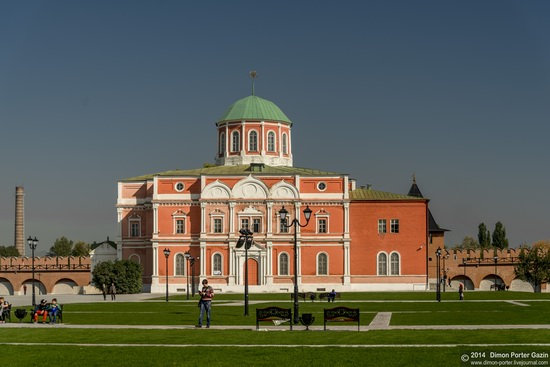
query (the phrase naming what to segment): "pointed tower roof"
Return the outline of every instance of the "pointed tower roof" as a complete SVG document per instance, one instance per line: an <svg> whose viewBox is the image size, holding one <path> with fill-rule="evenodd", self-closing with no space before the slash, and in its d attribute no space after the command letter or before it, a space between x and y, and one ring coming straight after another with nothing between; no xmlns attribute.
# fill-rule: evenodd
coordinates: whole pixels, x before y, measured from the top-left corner
<svg viewBox="0 0 550 367"><path fill-rule="evenodd" d="M431 212L432 211L428 209L429 221L429 232L442 232L449 231L448 229L444 229L439 226L435 220ZM416 177L414 173L413 176L413 182L409 191L407 195L420 198L424 198L416 182Z"/></svg>

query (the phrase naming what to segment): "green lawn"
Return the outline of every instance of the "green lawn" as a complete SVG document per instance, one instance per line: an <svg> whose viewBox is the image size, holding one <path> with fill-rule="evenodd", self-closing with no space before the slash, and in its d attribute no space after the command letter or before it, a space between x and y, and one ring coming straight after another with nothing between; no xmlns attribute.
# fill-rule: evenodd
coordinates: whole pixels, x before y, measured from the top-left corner
<svg viewBox="0 0 550 367"><path fill-rule="evenodd" d="M271 331L199 329L127 329L122 325L195 325L199 313L196 300L185 301L185 297L175 296L167 303L164 299L136 303L106 302L83 304L65 304L64 309L64 323L75 325L121 325L121 328L71 329L39 324L32 328L2 328L0 354L3 365L11 366L28 366L50 364L69 366L87 365L92 366L131 366L145 364L149 366L441 366L465 366L460 356L473 352L524 352L550 353L550 329L446 330L375 330L359 332L347 331ZM511 292L468 292L466 301L458 302L456 293L443 293L442 302L434 302L434 292L396 292L344 294L341 301L331 304L324 302L300 302L300 313L313 313L316 318L314 326L322 326L322 309L341 305L361 309L361 325L367 326L378 312L392 312L391 325L467 325L550 324L550 294L515 293ZM255 325L255 307L276 306L294 308L288 295L250 295L250 316L243 316L242 295L218 294L212 308L212 325ZM39 345L44 342L57 343L53 345Z"/></svg>

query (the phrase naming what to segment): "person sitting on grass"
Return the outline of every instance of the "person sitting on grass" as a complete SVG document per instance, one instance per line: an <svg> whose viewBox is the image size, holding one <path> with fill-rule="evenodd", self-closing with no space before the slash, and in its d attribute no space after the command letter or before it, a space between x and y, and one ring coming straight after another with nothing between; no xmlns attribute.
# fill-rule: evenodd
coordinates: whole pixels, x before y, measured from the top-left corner
<svg viewBox="0 0 550 367"><path fill-rule="evenodd" d="M42 316L42 323L45 323L49 312L48 311L48 307L46 299L42 299L40 304L37 305L34 311L34 323L38 323L38 318L41 314Z"/></svg>
<svg viewBox="0 0 550 367"><path fill-rule="evenodd" d="M53 298L51 303L49 305L48 311L49 309L50 324L55 324L56 322L57 315L59 314L61 310L59 305L57 303L57 299L55 298Z"/></svg>

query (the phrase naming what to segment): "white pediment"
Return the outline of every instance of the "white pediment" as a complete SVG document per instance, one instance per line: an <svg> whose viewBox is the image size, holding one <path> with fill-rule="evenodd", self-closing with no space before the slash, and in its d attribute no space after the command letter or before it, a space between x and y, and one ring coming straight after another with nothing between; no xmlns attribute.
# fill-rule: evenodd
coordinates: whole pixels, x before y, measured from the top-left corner
<svg viewBox="0 0 550 367"><path fill-rule="evenodd" d="M283 180L277 184L273 185L270 191L270 197L274 198L289 199L297 199L299 196L298 189L297 191L296 187L288 183Z"/></svg>
<svg viewBox="0 0 550 367"><path fill-rule="evenodd" d="M236 184L233 189L232 192L234 198L252 198L267 199L269 190L266 185L261 181L249 175L249 176L243 179Z"/></svg>
<svg viewBox="0 0 550 367"><path fill-rule="evenodd" d="M231 189L227 185L223 183L218 180L215 181L206 186L201 194L201 198L218 199L225 199L230 198L231 194Z"/></svg>
<svg viewBox="0 0 550 367"><path fill-rule="evenodd" d="M247 207L238 213L240 215L261 215L264 214L260 211L256 209L251 206L250 206L248 207Z"/></svg>

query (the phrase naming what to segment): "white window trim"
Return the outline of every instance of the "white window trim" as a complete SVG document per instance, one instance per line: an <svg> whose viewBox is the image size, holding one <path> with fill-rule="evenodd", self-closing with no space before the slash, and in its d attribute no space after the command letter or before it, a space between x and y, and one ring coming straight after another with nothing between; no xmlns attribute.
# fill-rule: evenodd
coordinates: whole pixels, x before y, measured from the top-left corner
<svg viewBox="0 0 550 367"><path fill-rule="evenodd" d="M381 218L379 218L377 224L377 233L382 235L387 233L388 231L388 226L387 219ZM380 221L384 221L384 230L386 231L382 232L380 230Z"/></svg>
<svg viewBox="0 0 550 367"><path fill-rule="evenodd" d="M389 258L388 254L384 251L381 251L377 253L376 258L376 262L377 276L388 276L389 264L388 265L389 259ZM386 273L384 274L380 274L379 259L379 258L381 254L384 254L386 257Z"/></svg>
<svg viewBox="0 0 550 367"><path fill-rule="evenodd" d="M187 233L187 214L179 210L172 214L173 220L173 234L178 235L182 235ZM177 233L177 220L183 220L183 233Z"/></svg>
<svg viewBox="0 0 550 367"><path fill-rule="evenodd" d="M226 145L226 141L225 132L221 132L220 134L219 151L219 155L225 155Z"/></svg>
<svg viewBox="0 0 550 367"><path fill-rule="evenodd" d="M290 276L290 255L286 252L280 252L278 258L278 275L281 276ZM282 263L281 261L281 257L282 255L286 255L287 259L287 272L286 274L282 274L281 267Z"/></svg>
<svg viewBox="0 0 550 367"><path fill-rule="evenodd" d="M231 152L235 153L236 152L240 152L241 149L240 132L235 130L231 134ZM237 149L235 149L235 145L234 143L235 139L234 136L236 135L237 137Z"/></svg>
<svg viewBox="0 0 550 367"><path fill-rule="evenodd" d="M139 215L135 214L128 218L128 237L141 237L141 229L142 219ZM138 234L137 236L133 236L132 233L132 225L133 223L137 223L138 225Z"/></svg>
<svg viewBox="0 0 550 367"><path fill-rule="evenodd" d="M224 273L222 272L224 271L223 266L224 261L223 256L224 255L220 252L216 252L212 254L211 261L212 266L211 268L212 276L223 276ZM216 274L214 269L214 265L215 265L214 259L216 255L219 255L220 257L220 265L221 271L220 269L220 274Z"/></svg>
<svg viewBox="0 0 550 367"><path fill-rule="evenodd" d="M284 155L288 155L288 135L285 133L283 133L282 136L282 152Z"/></svg>
<svg viewBox="0 0 550 367"><path fill-rule="evenodd" d="M258 131L254 129L251 129L248 133L248 151L251 152L259 152L259 135L260 135ZM253 132L256 133L256 149L251 149L251 136Z"/></svg>
<svg viewBox="0 0 550 367"><path fill-rule="evenodd" d="M390 233L393 234L399 234L401 231L401 224L399 219L397 218L393 218L391 219L390 220ZM396 232L393 231L392 222L393 221L397 221L397 225L398 231Z"/></svg>
<svg viewBox="0 0 550 367"><path fill-rule="evenodd" d="M174 276L186 276L186 264L187 260L185 258L185 254L181 252L177 252L173 258L173 262ZM177 274L177 258L178 256L182 256L183 258L183 269L182 274Z"/></svg>
<svg viewBox="0 0 550 367"><path fill-rule="evenodd" d="M326 252L319 252L316 256L316 275L319 276L326 276L330 275L329 260L329 254ZM327 270L326 274L320 274L319 271L319 258L321 255L325 255L326 257L326 266Z"/></svg>
<svg viewBox="0 0 550 367"><path fill-rule="evenodd" d="M330 222L329 217L330 219L330 214L324 210L320 210L315 214L316 226L316 234L329 234L330 232ZM319 232L320 226L319 220L322 219L326 220L326 232Z"/></svg>
<svg viewBox="0 0 550 367"><path fill-rule="evenodd" d="M401 256L399 252L397 251L393 251L389 254L388 259L388 275L391 276L400 276L401 274L401 265L402 261L401 260ZM398 274L392 274L392 262L391 258L393 254L397 254L399 263L398 264Z"/></svg>
<svg viewBox="0 0 550 367"><path fill-rule="evenodd" d="M277 148L277 145L276 132L272 130L269 130L267 133L267 147L266 151L271 153L276 152ZM270 149L270 137L271 133L273 137L273 149Z"/></svg>

